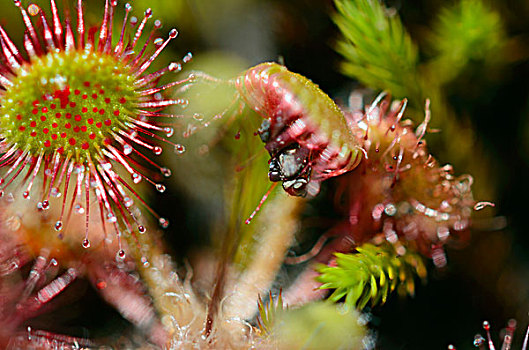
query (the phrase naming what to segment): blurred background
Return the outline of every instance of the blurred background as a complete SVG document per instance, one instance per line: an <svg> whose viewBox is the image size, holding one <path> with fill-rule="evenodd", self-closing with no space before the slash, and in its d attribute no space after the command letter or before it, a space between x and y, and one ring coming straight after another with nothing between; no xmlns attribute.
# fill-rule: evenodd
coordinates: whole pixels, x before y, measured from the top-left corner
<svg viewBox="0 0 529 350"><path fill-rule="evenodd" d="M386 304L367 311L372 314L372 328L376 331L379 349L445 349L452 343L459 349L472 349L473 335L482 331L481 324L486 319L492 324L493 337L498 341L500 331L511 317L519 321L514 343L521 344L525 327L529 324L529 23L529 2L522 0L491 0L485 2L500 16L503 28L501 62L490 66L477 59L466 65L464 70L448 84L443 85L443 94L461 129L471 129L475 136L476 154L473 145L463 148L476 163L488 164L481 173L471 173L475 178L474 192L477 200L494 201L496 208L476 217L471 239L463 246L447 247L448 267L440 272L430 262L428 283L418 287L415 298L392 295ZM292 71L305 75L341 104L346 102L350 91L364 87L358 82L340 73L340 62L344 59L333 49L340 35L330 15L335 12L332 0L174 0L170 1L132 0L133 14L141 18L144 9L151 7L155 17L163 21L160 37L174 27L181 33L157 62L161 67L171 60L179 60L188 52L193 52L194 60L185 67L182 77L190 70L200 70L220 78L231 78L249 67L265 61L282 62ZM166 194L152 198L157 211L173 223L164 235L177 260L184 261L215 243L210 236L223 214L223 163L195 156L204 152L204 140L183 137L186 128L184 124L174 138L187 147L181 156L167 151L165 162L171 164L174 170ZM419 48L419 59L427 61L432 54L421 45L431 39L427 36L447 1L433 0L386 1L401 18L404 25ZM82 314L84 326L57 330L82 336L84 332L94 334L106 324L125 322L101 305L97 313L87 311ZM11 0L0 3L1 24L20 43L22 22ZM456 175L471 171L465 162L453 162L460 156L440 148L437 133L427 136L431 151L442 163L454 163ZM103 9L103 0L85 0L87 23L99 23ZM229 149L209 150L210 157L225 157ZM207 106L213 111L231 100L229 91L217 105ZM462 140L456 133L450 137L456 149ZM35 0L35 4L49 9L46 0ZM432 117L434 126L438 117L434 109ZM208 178L195 183L197 176ZM121 9L116 16L122 18ZM27 6L32 2L22 1Z"/></svg>

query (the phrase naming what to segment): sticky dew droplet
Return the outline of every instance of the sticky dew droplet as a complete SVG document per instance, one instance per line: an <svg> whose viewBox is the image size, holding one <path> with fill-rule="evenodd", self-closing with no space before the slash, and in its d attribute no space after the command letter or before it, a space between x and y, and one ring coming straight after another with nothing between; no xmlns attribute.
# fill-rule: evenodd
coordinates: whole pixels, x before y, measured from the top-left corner
<svg viewBox="0 0 529 350"><path fill-rule="evenodd" d="M137 173L134 173L130 176L132 177L132 181L136 184L140 183L142 180L142 179L141 175Z"/></svg>
<svg viewBox="0 0 529 350"><path fill-rule="evenodd" d="M386 205L384 209L385 214L389 216L393 216L397 213L397 209L395 205L392 203L390 203Z"/></svg>
<svg viewBox="0 0 529 350"><path fill-rule="evenodd" d="M164 177L170 177L172 174L171 170L165 167L162 167L160 170L160 171Z"/></svg>
<svg viewBox="0 0 529 350"><path fill-rule="evenodd" d="M166 228L169 226L169 221L166 219L162 217L163 218L159 218L159 225L163 228L165 229Z"/></svg>
<svg viewBox="0 0 529 350"><path fill-rule="evenodd" d="M176 144L175 147L175 153L179 154L183 154L186 150L185 146L181 144Z"/></svg>
<svg viewBox="0 0 529 350"><path fill-rule="evenodd" d="M108 213L106 218L107 222L111 223L115 223L117 220L116 216L112 213Z"/></svg>
<svg viewBox="0 0 529 350"><path fill-rule="evenodd" d="M28 12L31 16L35 16L39 14L41 10L39 6L33 3L28 6Z"/></svg>
<svg viewBox="0 0 529 350"><path fill-rule="evenodd" d="M189 52L183 57L182 61L185 63L189 63L192 60L193 56L191 52Z"/></svg>
<svg viewBox="0 0 529 350"><path fill-rule="evenodd" d="M130 208L134 203L133 199L129 197L126 197L122 200L124 200L124 204L126 208Z"/></svg>
<svg viewBox="0 0 529 350"><path fill-rule="evenodd" d="M170 127L165 127L164 130L165 134L166 132L166 137L171 137L174 133L174 129Z"/></svg>
<svg viewBox="0 0 529 350"><path fill-rule="evenodd" d="M485 339L481 334L477 334L474 338L473 345L478 348L484 345L486 340Z"/></svg>
<svg viewBox="0 0 529 350"><path fill-rule="evenodd" d="M82 247L86 249L90 247L91 245L90 241L88 239L84 239L82 243Z"/></svg>
<svg viewBox="0 0 529 350"><path fill-rule="evenodd" d="M50 192L50 195L55 198L59 198L61 195L61 193L58 188L54 187L53 187Z"/></svg>
<svg viewBox="0 0 529 350"><path fill-rule="evenodd" d="M74 205L74 209L75 213L79 214L81 215L85 213L85 210L83 206L78 203Z"/></svg>
<svg viewBox="0 0 529 350"><path fill-rule="evenodd" d="M54 226L55 230L57 231L61 231L63 229L63 225L62 221L57 221Z"/></svg>
<svg viewBox="0 0 529 350"><path fill-rule="evenodd" d="M168 70L172 72L178 72L182 70L182 65L180 63L176 62L173 62L168 65Z"/></svg>
<svg viewBox="0 0 529 350"><path fill-rule="evenodd" d="M118 260L123 260L126 256L125 250L121 249L117 252L117 256L116 256Z"/></svg>

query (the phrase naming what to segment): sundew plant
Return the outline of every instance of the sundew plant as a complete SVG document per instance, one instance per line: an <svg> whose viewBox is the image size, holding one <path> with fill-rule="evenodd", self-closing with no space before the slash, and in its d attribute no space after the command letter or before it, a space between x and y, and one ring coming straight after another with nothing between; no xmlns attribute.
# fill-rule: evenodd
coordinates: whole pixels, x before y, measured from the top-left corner
<svg viewBox="0 0 529 350"><path fill-rule="evenodd" d="M462 349L527 348L527 336L515 324L528 325L526 212L528 164L528 98L529 6L520 2L472 0L395 2L374 0L290 1L224 0L220 1L14 0L0 5L0 344L4 349L107 348L216 349Z"/></svg>

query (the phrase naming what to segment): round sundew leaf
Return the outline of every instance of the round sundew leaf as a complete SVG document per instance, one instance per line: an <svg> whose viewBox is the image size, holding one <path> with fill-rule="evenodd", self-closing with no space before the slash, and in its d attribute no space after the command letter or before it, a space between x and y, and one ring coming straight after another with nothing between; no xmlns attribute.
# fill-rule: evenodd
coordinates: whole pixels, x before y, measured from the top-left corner
<svg viewBox="0 0 529 350"><path fill-rule="evenodd" d="M78 51L51 53L33 60L20 69L20 73L12 80L13 84L0 98L0 130L6 142L17 145L35 155L41 153L50 154L57 150L62 153L73 156L78 162L83 162L88 158L96 159L100 155L100 149L111 142L114 133L128 129L125 125L128 118L134 118L137 95L133 88L134 78L130 73L130 69L126 68L113 56Z"/></svg>
<svg viewBox="0 0 529 350"><path fill-rule="evenodd" d="M106 1L104 13L100 24L86 29L83 2L78 2L75 25L68 14L62 19L54 0L50 0L51 19L37 5L30 5L26 10L21 1L15 1L25 25L24 54L14 43L4 29L0 26L0 85L3 89L0 95L0 197L19 187L23 198L36 200L36 209L46 211L53 205L52 197L62 196L60 215L53 220L54 228L60 238L67 229L70 211L85 216L85 237L79 243L85 250L94 246L88 237L94 211L88 210L94 199L100 207L95 211L103 226L99 229L106 234L108 226L113 227L119 242L118 258L125 258L120 240L122 236L136 245L136 237L129 233L143 231L142 218L134 204L135 199L142 204L158 221L162 227L167 227L168 221L155 213L134 189L133 185L145 180L161 193L166 187L157 181L169 175L170 171L151 160L151 156L162 154L161 142L170 143L167 139L174 132L168 125L173 115L164 113L165 107L188 104L185 99L166 99L163 94L167 89L188 83L188 79L173 81L165 85L158 85L160 78L170 72L178 72L190 58L190 53L180 62L173 62L156 72L148 72L151 65L177 33L176 29L170 30L166 39L154 40L152 35L144 42L142 36L152 16L152 10L146 10L139 26L130 28L126 23L137 22L137 18L129 16L132 7L126 3L122 29L115 38L112 31L117 1ZM42 188L37 195L35 189L34 183L42 183ZM160 29L160 21L154 21L154 29ZM37 17L40 25L34 25L32 17ZM132 41L125 43L126 37L131 37Z"/></svg>

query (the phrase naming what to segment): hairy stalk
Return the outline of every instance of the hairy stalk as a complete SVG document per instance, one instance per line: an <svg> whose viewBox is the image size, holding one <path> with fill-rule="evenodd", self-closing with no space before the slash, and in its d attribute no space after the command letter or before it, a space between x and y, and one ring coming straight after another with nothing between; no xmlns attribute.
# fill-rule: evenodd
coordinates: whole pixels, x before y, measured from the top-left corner
<svg viewBox="0 0 529 350"><path fill-rule="evenodd" d="M257 301L260 295L265 294L269 290L284 259L286 253L292 243L294 234L298 226L297 216L305 200L298 198L290 197L280 192L275 198L271 199L258 218L255 223L259 227L264 227L263 231L259 236L250 262L245 269L227 288L229 294L224 303L224 315L229 318L250 319L257 310Z"/></svg>
<svg viewBox="0 0 529 350"><path fill-rule="evenodd" d="M154 233L149 231L142 234L130 235L124 236L129 247L131 257L135 260L140 276L150 295L164 327L168 334L173 337L178 334L180 327L190 326L194 321L202 318L195 318L205 311L199 307L198 301L194 299L189 286L179 278L170 257L163 252L162 247Z"/></svg>

